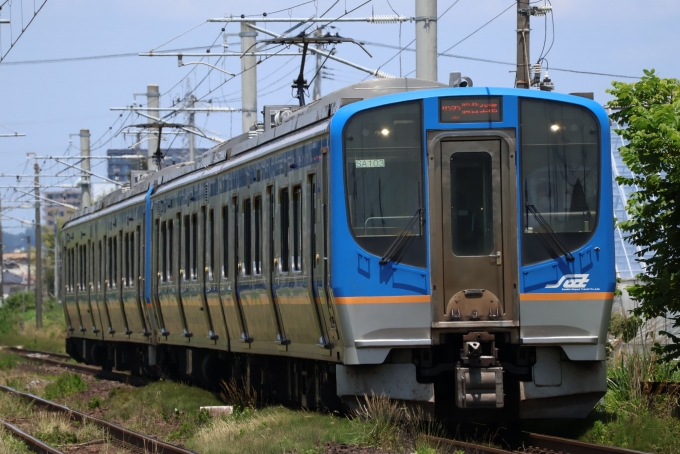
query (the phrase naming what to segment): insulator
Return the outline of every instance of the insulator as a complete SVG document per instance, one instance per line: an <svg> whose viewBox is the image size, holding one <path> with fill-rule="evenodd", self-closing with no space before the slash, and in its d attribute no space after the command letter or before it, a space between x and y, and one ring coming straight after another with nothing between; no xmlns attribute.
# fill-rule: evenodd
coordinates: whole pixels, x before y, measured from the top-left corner
<svg viewBox="0 0 680 454"><path fill-rule="evenodd" d="M543 16L552 11L552 6L548 5L540 5L542 6L537 6L532 8L531 11L531 15L534 16Z"/></svg>
<svg viewBox="0 0 680 454"><path fill-rule="evenodd" d="M395 76L383 72L379 70L376 70L373 75L378 78L384 79L388 79L395 78Z"/></svg>
<svg viewBox="0 0 680 454"><path fill-rule="evenodd" d="M369 18L368 22L370 23L383 24L403 22L410 20L410 18L402 16L390 15L374 15Z"/></svg>

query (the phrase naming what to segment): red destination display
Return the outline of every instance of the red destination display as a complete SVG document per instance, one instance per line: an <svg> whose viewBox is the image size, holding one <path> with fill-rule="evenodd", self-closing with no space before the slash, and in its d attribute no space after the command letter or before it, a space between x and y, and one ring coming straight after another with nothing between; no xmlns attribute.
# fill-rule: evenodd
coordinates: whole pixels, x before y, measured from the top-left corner
<svg viewBox="0 0 680 454"><path fill-rule="evenodd" d="M441 98L439 102L439 115L440 123L463 123L486 122L502 122L502 97L496 97L482 96L480 97L467 97Z"/></svg>

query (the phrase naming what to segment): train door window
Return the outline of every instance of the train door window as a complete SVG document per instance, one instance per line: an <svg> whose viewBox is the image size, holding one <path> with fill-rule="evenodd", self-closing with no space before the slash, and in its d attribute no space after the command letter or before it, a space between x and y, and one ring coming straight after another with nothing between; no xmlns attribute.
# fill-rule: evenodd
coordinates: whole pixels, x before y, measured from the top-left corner
<svg viewBox="0 0 680 454"><path fill-rule="evenodd" d="M167 282L167 243L167 222L163 221L165 222L160 223L160 240L159 249L160 265L160 282Z"/></svg>
<svg viewBox="0 0 680 454"><path fill-rule="evenodd" d="M233 230L234 252L235 264L240 263L241 257L240 258L239 239L239 208L238 201L237 197L232 197L232 205L234 208L233 223ZM240 267L236 269L236 275L241 269Z"/></svg>
<svg viewBox="0 0 680 454"><path fill-rule="evenodd" d="M167 253L166 257L167 263L167 282L172 282L173 278L173 266L175 259L175 257L173 253L174 249L174 221L170 219L167 223L168 238L167 239Z"/></svg>
<svg viewBox="0 0 680 454"><path fill-rule="evenodd" d="M269 237L268 256L268 260L270 263L270 268L273 267L274 253L275 224L275 202L274 189L271 185L267 188L268 206L268 222L270 234ZM273 268L269 269L273 271Z"/></svg>
<svg viewBox="0 0 680 454"><path fill-rule="evenodd" d="M262 200L261 196L254 197L254 215L253 219L254 225L253 232L254 230L254 274L259 275L262 273L261 267L262 265Z"/></svg>
<svg viewBox="0 0 680 454"><path fill-rule="evenodd" d="M103 279L102 278L104 272L103 255L102 244L101 239L98 243L98 250L97 259L98 263L97 276L97 290L101 292L101 284Z"/></svg>
<svg viewBox="0 0 680 454"><path fill-rule="evenodd" d="M300 272L302 269L302 225L302 189L300 185L293 188L293 213L292 218L293 249L292 254L293 254L292 267L294 272Z"/></svg>
<svg viewBox="0 0 680 454"><path fill-rule="evenodd" d="M111 288L113 287L113 238L109 237L108 240L108 247L107 251L108 265L107 269L108 273L108 287Z"/></svg>
<svg viewBox="0 0 680 454"><path fill-rule="evenodd" d="M208 213L208 236L207 240L208 242L207 251L208 257L207 261L208 267L208 273L207 278L212 281L214 278L214 271L216 250L215 247L215 235L214 214L214 210L211 208Z"/></svg>
<svg viewBox="0 0 680 454"><path fill-rule="evenodd" d="M316 254L316 183L314 175L310 175L309 180L309 201L310 219L309 223L310 231L310 249L312 261Z"/></svg>
<svg viewBox="0 0 680 454"><path fill-rule="evenodd" d="M130 259L129 255L130 237L128 233L125 233L123 239L123 279L124 287L129 287L129 277Z"/></svg>
<svg viewBox="0 0 680 454"><path fill-rule="evenodd" d="M290 232L289 207L290 203L289 192L288 188L284 188L280 190L279 198L280 222L280 258L281 272L289 273L290 267L290 244L289 246Z"/></svg>
<svg viewBox="0 0 680 454"><path fill-rule="evenodd" d="M190 277L190 216L186 215L188 216L184 216L184 236L183 240L184 244L184 249L182 266L183 278L184 280L188 280Z"/></svg>
<svg viewBox="0 0 680 454"><path fill-rule="evenodd" d="M198 247L198 215L193 213L192 218L192 230L191 261L191 279L196 281L197 277L197 269Z"/></svg>
<svg viewBox="0 0 680 454"><path fill-rule="evenodd" d="M113 245L112 249L113 253L113 263L112 267L113 271L113 277L112 281L113 283L113 287L116 289L119 275L119 269L118 256L119 258L118 249L118 236L113 237L113 238Z"/></svg>
<svg viewBox="0 0 680 454"><path fill-rule="evenodd" d="M135 281L134 277L135 273L135 235L134 231L129 234L129 262L128 285L130 287L135 287Z"/></svg>
<svg viewBox="0 0 680 454"><path fill-rule="evenodd" d="M243 203L244 204L243 215L243 257L244 275L250 276L252 273L252 243L251 220L252 203L250 199L246 199Z"/></svg>
<svg viewBox="0 0 680 454"><path fill-rule="evenodd" d="M96 263L97 265L96 258L96 250L95 241L90 244L90 266L89 271L90 275L88 285L91 285L95 291L94 284L96 280L97 274Z"/></svg>
<svg viewBox="0 0 680 454"><path fill-rule="evenodd" d="M144 260L144 250L146 246L142 244L143 238L141 234L141 226L137 226L136 231L135 237L134 250L138 251L137 260L133 262L133 287L138 280L141 285L140 278L144 271L144 266L143 268ZM133 256L134 258L134 251Z"/></svg>
<svg viewBox="0 0 680 454"><path fill-rule="evenodd" d="M228 243L229 239L228 234L228 206L222 206L222 220L221 218L222 226L222 239L221 237L222 245L222 277L226 279L228 276L228 265L229 261L228 254Z"/></svg>

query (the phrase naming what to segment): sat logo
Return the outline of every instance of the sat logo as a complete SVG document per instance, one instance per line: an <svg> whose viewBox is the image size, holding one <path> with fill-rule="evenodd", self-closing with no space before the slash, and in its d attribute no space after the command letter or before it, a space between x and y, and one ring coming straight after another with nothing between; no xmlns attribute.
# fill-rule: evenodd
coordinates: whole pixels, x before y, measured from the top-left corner
<svg viewBox="0 0 680 454"><path fill-rule="evenodd" d="M544 288L558 288L562 287L565 289L583 289L589 281L589 274L569 274L563 276L556 284L548 285Z"/></svg>

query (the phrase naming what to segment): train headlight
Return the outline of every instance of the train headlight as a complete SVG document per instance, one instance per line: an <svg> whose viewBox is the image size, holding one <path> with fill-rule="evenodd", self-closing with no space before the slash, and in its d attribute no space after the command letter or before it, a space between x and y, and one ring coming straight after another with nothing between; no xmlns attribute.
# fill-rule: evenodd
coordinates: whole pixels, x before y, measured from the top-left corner
<svg viewBox="0 0 680 454"><path fill-rule="evenodd" d="M560 130L560 126L558 124L554 124L550 126L551 131L556 132Z"/></svg>

